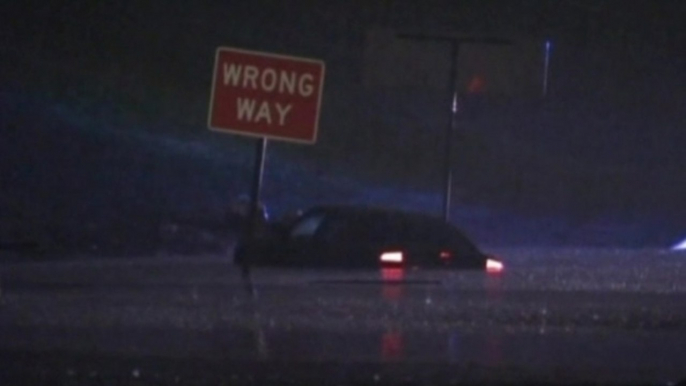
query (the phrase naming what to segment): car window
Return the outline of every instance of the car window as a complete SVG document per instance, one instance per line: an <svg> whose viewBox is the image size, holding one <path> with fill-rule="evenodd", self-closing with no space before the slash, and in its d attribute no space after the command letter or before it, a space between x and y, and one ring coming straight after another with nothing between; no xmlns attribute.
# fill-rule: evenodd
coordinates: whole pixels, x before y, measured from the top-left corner
<svg viewBox="0 0 686 386"><path fill-rule="evenodd" d="M383 220L384 226L383 228L384 232L382 236L384 240L390 243L398 243L410 241L413 242L422 238L421 235L417 235L417 230L413 222L401 217L390 216Z"/></svg>
<svg viewBox="0 0 686 386"><path fill-rule="evenodd" d="M474 243L466 237L463 233L451 226L447 226L445 229L450 238L451 244L464 253L472 255L476 255L480 253L478 249Z"/></svg>
<svg viewBox="0 0 686 386"><path fill-rule="evenodd" d="M305 217L296 223L293 227L290 233L290 238L308 237L312 237L316 232L322 223L324 218L324 214L315 214Z"/></svg>
<svg viewBox="0 0 686 386"><path fill-rule="evenodd" d="M402 238L398 233L398 227L388 218L384 216L368 215L350 215L346 216L330 216L321 229L322 240L333 243L346 243L363 242L386 243L396 242Z"/></svg>
<svg viewBox="0 0 686 386"><path fill-rule="evenodd" d="M399 230L396 223L391 218L384 216L379 216L375 217L368 218L363 224L361 224L369 240L380 243L396 243L400 241L400 237Z"/></svg>
<svg viewBox="0 0 686 386"><path fill-rule="evenodd" d="M410 221L406 229L406 238L415 242L422 242L436 244L446 244L450 238L446 231L446 228L444 224L438 224L434 222L424 221L415 221Z"/></svg>
<svg viewBox="0 0 686 386"><path fill-rule="evenodd" d="M323 241L329 243L345 242L354 236L350 234L353 229L354 231L354 226L348 218L340 216L329 216L326 224L322 226L320 234Z"/></svg>
<svg viewBox="0 0 686 386"><path fill-rule="evenodd" d="M438 220L422 218L409 217L395 220L389 228L392 234L397 236L398 241L402 241L414 243L425 243L453 248L467 254L475 254L479 252L474 244L463 234L457 229L451 225Z"/></svg>

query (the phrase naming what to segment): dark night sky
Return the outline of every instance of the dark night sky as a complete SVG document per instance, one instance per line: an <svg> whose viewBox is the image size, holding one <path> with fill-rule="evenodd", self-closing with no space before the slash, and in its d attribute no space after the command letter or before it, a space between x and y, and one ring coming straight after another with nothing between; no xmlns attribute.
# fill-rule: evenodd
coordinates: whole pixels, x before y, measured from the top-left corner
<svg viewBox="0 0 686 386"><path fill-rule="evenodd" d="M277 51L294 51L325 58L341 74L352 66L367 29L373 25L405 30L434 31L455 31L464 33L545 39L554 39L560 55L554 64L560 78L572 78L580 71L590 83L596 84L600 78L611 83L617 93L633 92L625 86L635 80L650 88L666 88L665 93L673 94L683 87L668 87L683 81L682 70L686 64L686 5L680 1L359 1L318 2L298 1L246 1L242 2L202 1L191 7L182 2L146 1L103 2L96 4L84 1L10 2L3 5L2 48L7 59L18 56L28 61L40 60L48 53L77 60L84 65L110 60L110 66L132 60L155 62L159 60L189 61L203 56L208 48L220 44L233 44ZM179 67L193 65L180 62ZM663 75L674 79L660 79Z"/></svg>
<svg viewBox="0 0 686 386"><path fill-rule="evenodd" d="M334 95L336 86L360 81L365 64L361 62L366 31L381 26L397 30L440 31L553 40L551 95L566 102L579 104L579 115L595 108L608 110L608 114L630 116L625 134L639 136L650 130L653 140L669 145L676 129L684 124L684 103L686 96L686 3L679 1L347 1L321 2L299 1L202 1L190 6L183 2L146 0L117 2L53 1L5 2L0 39L6 82L21 82L22 87L73 88L72 93L91 88L115 88L114 92L140 94L155 90L182 99L181 90L205 97L210 64L206 57L219 45L231 45L318 57L328 61L327 89ZM632 127L641 120L651 128Z"/></svg>

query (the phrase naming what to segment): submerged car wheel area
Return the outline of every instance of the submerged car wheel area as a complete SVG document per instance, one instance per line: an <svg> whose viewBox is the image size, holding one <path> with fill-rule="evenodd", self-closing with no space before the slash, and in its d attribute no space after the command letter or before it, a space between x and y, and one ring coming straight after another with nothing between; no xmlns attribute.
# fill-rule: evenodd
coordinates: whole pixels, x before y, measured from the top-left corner
<svg viewBox="0 0 686 386"><path fill-rule="evenodd" d="M498 273L505 269L502 262L481 252L461 231L437 218L421 214L372 208L329 206L313 208L289 224L270 226L261 234L252 239L239 242L235 251L235 263L241 265L287 267L373 268L378 267L443 268L486 270L491 273Z"/></svg>

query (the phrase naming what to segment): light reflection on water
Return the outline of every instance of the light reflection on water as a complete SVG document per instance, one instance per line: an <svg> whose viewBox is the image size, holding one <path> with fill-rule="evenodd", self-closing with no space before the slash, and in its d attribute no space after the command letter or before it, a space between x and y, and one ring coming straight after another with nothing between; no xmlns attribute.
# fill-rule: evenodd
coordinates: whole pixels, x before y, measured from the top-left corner
<svg viewBox="0 0 686 386"><path fill-rule="evenodd" d="M295 328L271 328L269 322L256 310L260 307L259 300L254 305L252 324L249 333L252 337L252 348L233 346L229 351L239 357L252 352L258 360L327 361L365 361L387 363L396 363L406 361L428 361L457 363L466 362L476 362L496 366L503 360L502 345L498 334L470 335L466 349L464 339L464 332L455 328L437 333L404 328L400 320L412 302L416 302L418 293L426 313L432 313L434 295L444 290L433 283L427 284L419 278L416 285L404 283L405 279L418 278L399 266L379 270L380 281L374 284L350 284L364 286L377 291L381 307L386 307L388 313L381 329L353 331L342 334L321 329ZM502 275L477 275L482 278L483 289L491 300L501 299ZM467 276L471 281L475 276Z"/></svg>
<svg viewBox="0 0 686 386"><path fill-rule="evenodd" d="M311 324L283 328L277 319L276 328L270 328L264 320L258 322L263 332L254 334L254 347L248 350L263 360L348 363L354 362L399 364L422 363L437 363L461 365L473 364L496 368L516 367L541 369L570 368L592 369L600 363L612 372L630 369L679 369L679 353L686 354L682 349L683 338L668 331L648 334L614 329L600 322L632 304L643 300L625 296L620 292L603 293L600 299L586 292L561 292L556 284L564 279L570 280L576 277L565 273L577 267L562 266L543 269L535 265L528 267L515 267L499 275L489 275L482 272L453 272L443 276L440 283L435 282L436 274L395 268L384 269L357 282L342 274L345 280L322 281L287 301L307 302L308 297L322 299L320 314L316 320L334 324L333 332L327 325ZM599 264L592 270L582 270L585 275L597 275L624 270ZM298 324L305 319L292 318L292 314L282 313L277 316ZM608 286L607 282L584 279L584 285ZM348 327L339 321L345 317L348 311L355 321ZM590 310L598 314L599 321L584 318ZM678 315L678 310L671 307L668 315ZM664 298L666 307L673 303L672 298ZM644 353L649 351L654 352L647 362ZM653 277L647 277L641 284L652 283ZM615 299L612 304L605 304L605 297ZM670 276L679 276L671 269Z"/></svg>

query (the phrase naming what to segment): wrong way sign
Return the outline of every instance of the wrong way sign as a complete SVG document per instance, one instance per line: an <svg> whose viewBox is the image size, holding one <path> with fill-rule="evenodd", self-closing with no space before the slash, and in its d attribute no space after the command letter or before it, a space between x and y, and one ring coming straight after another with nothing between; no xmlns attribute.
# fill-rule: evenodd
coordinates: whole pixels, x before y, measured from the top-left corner
<svg viewBox="0 0 686 386"><path fill-rule="evenodd" d="M219 47L216 52L208 120L208 125L211 130L265 138L276 139L304 143L316 143L325 69L324 61L233 48Z"/></svg>

